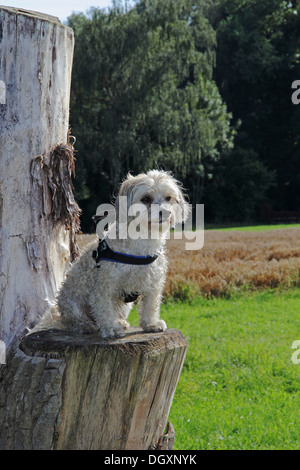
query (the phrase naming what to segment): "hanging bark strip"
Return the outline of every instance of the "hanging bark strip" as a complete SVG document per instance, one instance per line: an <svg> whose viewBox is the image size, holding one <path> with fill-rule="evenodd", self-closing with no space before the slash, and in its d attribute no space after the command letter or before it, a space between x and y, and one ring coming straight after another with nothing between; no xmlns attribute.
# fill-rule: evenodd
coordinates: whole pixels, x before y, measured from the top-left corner
<svg viewBox="0 0 300 470"><path fill-rule="evenodd" d="M71 177L75 177L75 151L73 146L70 142L71 135L68 139L68 144L61 144L52 149L49 155L40 155L34 158L31 164L31 175L43 192L43 211L44 215L48 215L54 223L62 223L70 234L70 249L71 261L75 260L79 253L79 250L76 241L76 235L80 230L80 215L81 211L75 200L73 192L74 189Z"/></svg>

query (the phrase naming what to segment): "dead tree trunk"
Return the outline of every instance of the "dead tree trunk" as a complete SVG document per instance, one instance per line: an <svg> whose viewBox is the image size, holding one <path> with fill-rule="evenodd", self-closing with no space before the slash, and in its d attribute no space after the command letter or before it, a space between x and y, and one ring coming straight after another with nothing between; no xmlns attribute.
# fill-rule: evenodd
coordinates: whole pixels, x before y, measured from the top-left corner
<svg viewBox="0 0 300 470"><path fill-rule="evenodd" d="M93 335L76 336L56 330L35 333L24 338L12 357L2 378L5 393L0 394L0 423L3 423L0 435L0 449L57 449L90 450L94 449L117 450L136 450L162 448L172 448L173 441L166 444L169 436L163 436L171 404L185 356L187 344L182 334L177 330L168 330L162 333L143 333L137 329L123 339L103 340Z"/></svg>
<svg viewBox="0 0 300 470"><path fill-rule="evenodd" d="M78 219L78 208L73 198L71 176L74 166L72 146L68 140L70 83L73 51L73 31L62 25L57 18L6 7L0 7L0 223L0 340L4 341L7 348L25 332L27 327L32 327L47 307L47 300L53 300L57 289L63 278L65 266L70 260L70 241L74 252L74 233Z"/></svg>
<svg viewBox="0 0 300 470"><path fill-rule="evenodd" d="M68 124L70 85L73 48L73 33L55 18L11 8L0 7L0 346L7 345L7 364L0 366L0 449L130 449L171 448L174 440L172 426L168 426L167 435L163 435L173 397L184 359L187 345L181 333L176 330L146 334L136 330L120 340L104 341L92 335L71 336L61 331L43 331L24 337L27 328L33 327L55 297L57 289L64 277L65 266L76 257L75 234L79 226L79 209L73 197L71 176L74 171L73 147L69 141Z"/></svg>

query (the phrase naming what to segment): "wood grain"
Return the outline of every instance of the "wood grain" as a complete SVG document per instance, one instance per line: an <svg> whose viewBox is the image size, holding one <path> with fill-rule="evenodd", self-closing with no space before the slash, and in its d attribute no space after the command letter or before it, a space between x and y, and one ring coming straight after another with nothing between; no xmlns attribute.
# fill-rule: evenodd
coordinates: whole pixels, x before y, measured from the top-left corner
<svg viewBox="0 0 300 470"><path fill-rule="evenodd" d="M59 330L38 332L25 337L11 359L1 380L0 421L2 428L0 434L0 449L101 449L112 450L127 449L136 450L156 448L162 440L170 409L186 353L187 345L185 338L178 330L169 330L159 333L144 333L139 329L133 329L125 338L104 340L94 335L68 335Z"/></svg>
<svg viewBox="0 0 300 470"><path fill-rule="evenodd" d="M62 221L54 220L53 213L53 200L50 190L43 182L50 180L44 178L45 169L51 175L49 163L53 148L67 142L69 127L69 105L74 39L72 30L61 24L56 17L0 6L0 79L5 89L5 98L0 105L0 305L0 339L5 341L7 348L25 332L27 327L31 328L38 322L40 314L48 307L47 300L53 300L57 289L63 279L66 266L70 260L69 243L70 232L66 229Z"/></svg>

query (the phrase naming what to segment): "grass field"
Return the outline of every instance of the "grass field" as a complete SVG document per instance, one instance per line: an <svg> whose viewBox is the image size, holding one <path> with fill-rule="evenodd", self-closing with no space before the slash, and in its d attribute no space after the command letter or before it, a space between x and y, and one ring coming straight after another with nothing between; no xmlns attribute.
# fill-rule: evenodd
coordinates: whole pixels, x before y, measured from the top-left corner
<svg viewBox="0 0 300 470"><path fill-rule="evenodd" d="M300 435L299 417L300 413L300 365L293 364L291 347L294 340L300 339L300 292L297 288L300 284L300 227L287 227L245 227L230 229L205 231L205 244L200 252L184 252L183 241L170 240L168 245L170 264L169 276L165 291L166 296L170 298L186 299L186 302L166 303L162 308L162 314L169 326L179 328L187 338L189 345L187 356L171 409L170 419L176 430L175 449L299 449Z"/></svg>
<svg viewBox="0 0 300 470"><path fill-rule="evenodd" d="M210 228L214 230L227 231L256 231L254 232L261 231L265 231L282 229L299 228L300 228L300 224L298 223L294 223L296 224L285 224L267 225L237 226L238 227L233 226L229 227L218 227L212 228L213 227ZM206 230L209 230L208 226Z"/></svg>
<svg viewBox="0 0 300 470"><path fill-rule="evenodd" d="M300 407L300 366L291 361L293 340L300 339L300 291L294 290L289 292L266 291L232 299L197 300L191 305L169 305L164 307L163 314L169 326L174 325L184 333L188 341L189 346L186 360L171 410L170 419L176 429L176 449L299 449L300 435L299 417Z"/></svg>
<svg viewBox="0 0 300 470"><path fill-rule="evenodd" d="M217 298L213 299L198 298L191 303L169 302L163 305L161 315L170 328L177 328L184 334L189 344L187 355L174 398L169 418L176 429L175 449L185 450L212 449L299 449L300 435L299 417L300 411L300 365L293 364L291 359L293 351L291 347L294 340L300 339L300 291L296 289L281 291L277 289L236 296L230 299ZM131 322L137 325L137 314L133 312Z"/></svg>
<svg viewBox="0 0 300 470"><path fill-rule="evenodd" d="M282 287L291 287L300 286L300 227L263 230L248 230L243 226L241 232L235 229L225 230L206 230L204 236L204 247L197 251L185 251L185 240L176 240L172 238L168 242L169 272L164 294L171 299L188 300L199 294L204 297L229 296L241 291L251 291L259 289Z"/></svg>
<svg viewBox="0 0 300 470"><path fill-rule="evenodd" d="M299 449L300 435L299 417L300 413L300 365L293 364L291 347L294 340L300 339L300 283L300 227L276 227L258 227L205 231L205 247L199 252L184 251L184 241L171 239L168 243L169 273L165 291L166 302L162 306L162 316L169 326L181 330L189 343L186 359L173 402L169 418L174 425L176 434L175 448L180 450L213 449ZM131 318L137 325L137 316L135 311Z"/></svg>

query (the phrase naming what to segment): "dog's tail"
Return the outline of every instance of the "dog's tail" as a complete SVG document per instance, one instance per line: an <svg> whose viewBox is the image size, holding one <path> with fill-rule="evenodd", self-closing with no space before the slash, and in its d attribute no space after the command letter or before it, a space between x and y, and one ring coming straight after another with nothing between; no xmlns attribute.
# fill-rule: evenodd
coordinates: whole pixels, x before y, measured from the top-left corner
<svg viewBox="0 0 300 470"><path fill-rule="evenodd" d="M62 324L61 317L56 304L51 302L47 299L46 299L48 303L49 307L41 318L40 320L34 328L30 329L28 329L28 333L26 334L31 334L40 331L52 329L65 329L64 325Z"/></svg>

